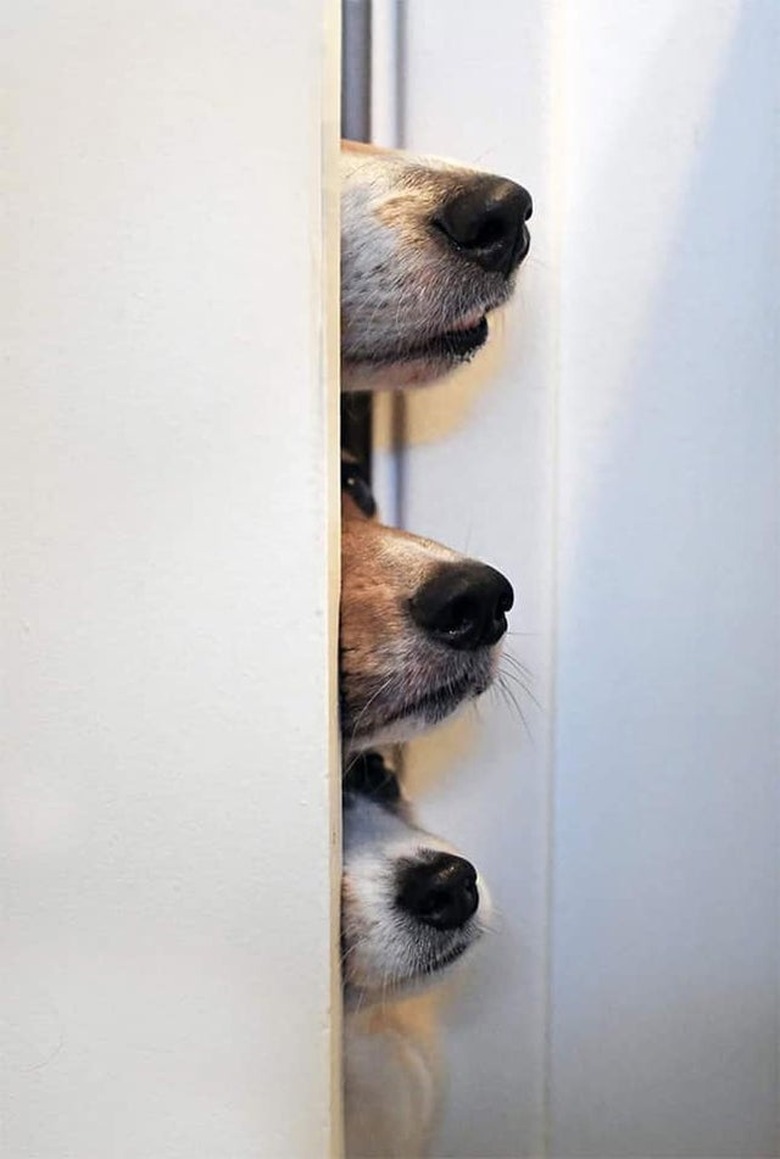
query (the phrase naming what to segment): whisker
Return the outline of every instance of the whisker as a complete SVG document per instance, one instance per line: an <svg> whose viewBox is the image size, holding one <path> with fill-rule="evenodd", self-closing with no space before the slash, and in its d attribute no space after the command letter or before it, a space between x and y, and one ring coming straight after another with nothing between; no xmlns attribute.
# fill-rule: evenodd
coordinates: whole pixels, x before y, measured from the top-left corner
<svg viewBox="0 0 780 1159"><path fill-rule="evenodd" d="M533 671L510 652L505 649L500 658L502 662L503 660L514 669L520 672L526 677L532 680L535 678Z"/></svg>
<svg viewBox="0 0 780 1159"><path fill-rule="evenodd" d="M510 671L499 669L499 675L504 678L513 682L529 699L537 708L540 712L544 712L544 707L529 685L525 681L522 676Z"/></svg>
<svg viewBox="0 0 780 1159"><path fill-rule="evenodd" d="M495 687L503 696L508 706L513 708L519 717L529 740L533 743L533 736L526 717L513 691L504 683L504 674L500 674L496 682Z"/></svg>
<svg viewBox="0 0 780 1159"><path fill-rule="evenodd" d="M350 740L353 744L357 735L360 724L364 718L368 710L375 700L384 693L396 677L391 674L363 706L354 721Z"/></svg>

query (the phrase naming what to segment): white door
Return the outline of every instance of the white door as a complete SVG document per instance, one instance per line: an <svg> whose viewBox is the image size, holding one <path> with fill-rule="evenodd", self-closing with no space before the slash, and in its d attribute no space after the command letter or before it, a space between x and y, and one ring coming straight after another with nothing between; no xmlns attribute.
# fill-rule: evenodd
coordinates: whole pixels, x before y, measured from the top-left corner
<svg viewBox="0 0 780 1159"><path fill-rule="evenodd" d="M14 6L8 31L10 94L10 345L4 373L2 422L4 749L0 810L3 908L2 1055L0 1149L8 1159L225 1159L326 1156L338 1138L334 948L337 790L334 673L337 581L336 298L337 11L319 0L208 5L151 0L102 4L45 1Z"/></svg>

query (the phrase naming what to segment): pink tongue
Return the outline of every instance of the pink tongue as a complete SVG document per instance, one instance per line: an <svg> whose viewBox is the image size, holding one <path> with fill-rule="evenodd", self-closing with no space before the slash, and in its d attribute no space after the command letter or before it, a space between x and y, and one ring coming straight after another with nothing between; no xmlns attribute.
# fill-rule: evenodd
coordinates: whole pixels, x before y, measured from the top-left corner
<svg viewBox="0 0 780 1159"><path fill-rule="evenodd" d="M482 321L483 313L473 313L458 323L449 328L449 332L457 332L466 331L474 328Z"/></svg>

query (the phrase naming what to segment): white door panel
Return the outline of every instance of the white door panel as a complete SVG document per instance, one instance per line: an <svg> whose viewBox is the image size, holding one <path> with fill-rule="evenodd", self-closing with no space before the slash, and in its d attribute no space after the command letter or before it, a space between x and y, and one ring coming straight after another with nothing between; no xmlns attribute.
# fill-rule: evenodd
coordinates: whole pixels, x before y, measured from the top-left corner
<svg viewBox="0 0 780 1159"><path fill-rule="evenodd" d="M101 5L70 1L16 6L9 26L10 131L11 338L3 391L3 545L4 772L0 800L4 900L0 1151L11 1159L182 1159L325 1155L339 1128L330 1061L336 1044L331 956L337 924L333 899L335 697L327 674L334 670L337 557L335 381L328 377L337 338L323 318L335 289L335 200L336 28L324 61L323 6L310 0L284 5L190 5L160 0ZM323 161L323 116L331 135Z"/></svg>

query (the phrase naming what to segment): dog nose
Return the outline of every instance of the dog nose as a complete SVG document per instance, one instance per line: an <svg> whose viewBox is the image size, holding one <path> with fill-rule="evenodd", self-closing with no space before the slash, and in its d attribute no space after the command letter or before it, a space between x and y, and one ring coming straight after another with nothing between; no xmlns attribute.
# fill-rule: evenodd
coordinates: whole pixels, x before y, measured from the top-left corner
<svg viewBox="0 0 780 1159"><path fill-rule="evenodd" d="M463 257L489 272L500 272L508 276L519 264L529 249L529 236L524 224L532 215L532 199L527 190L507 179L490 176L478 176L444 204L433 220L434 225Z"/></svg>
<svg viewBox="0 0 780 1159"><path fill-rule="evenodd" d="M471 650L495 644L507 630L506 614L514 603L514 594L511 584L499 571L487 565L472 561L461 563L443 564L410 601L409 607L413 621L430 636L454 649Z"/></svg>
<svg viewBox="0 0 780 1159"><path fill-rule="evenodd" d="M462 857L439 852L431 860L407 867L402 873L397 900L400 907L418 920L437 929L450 930L459 928L473 915L479 904L476 869Z"/></svg>

